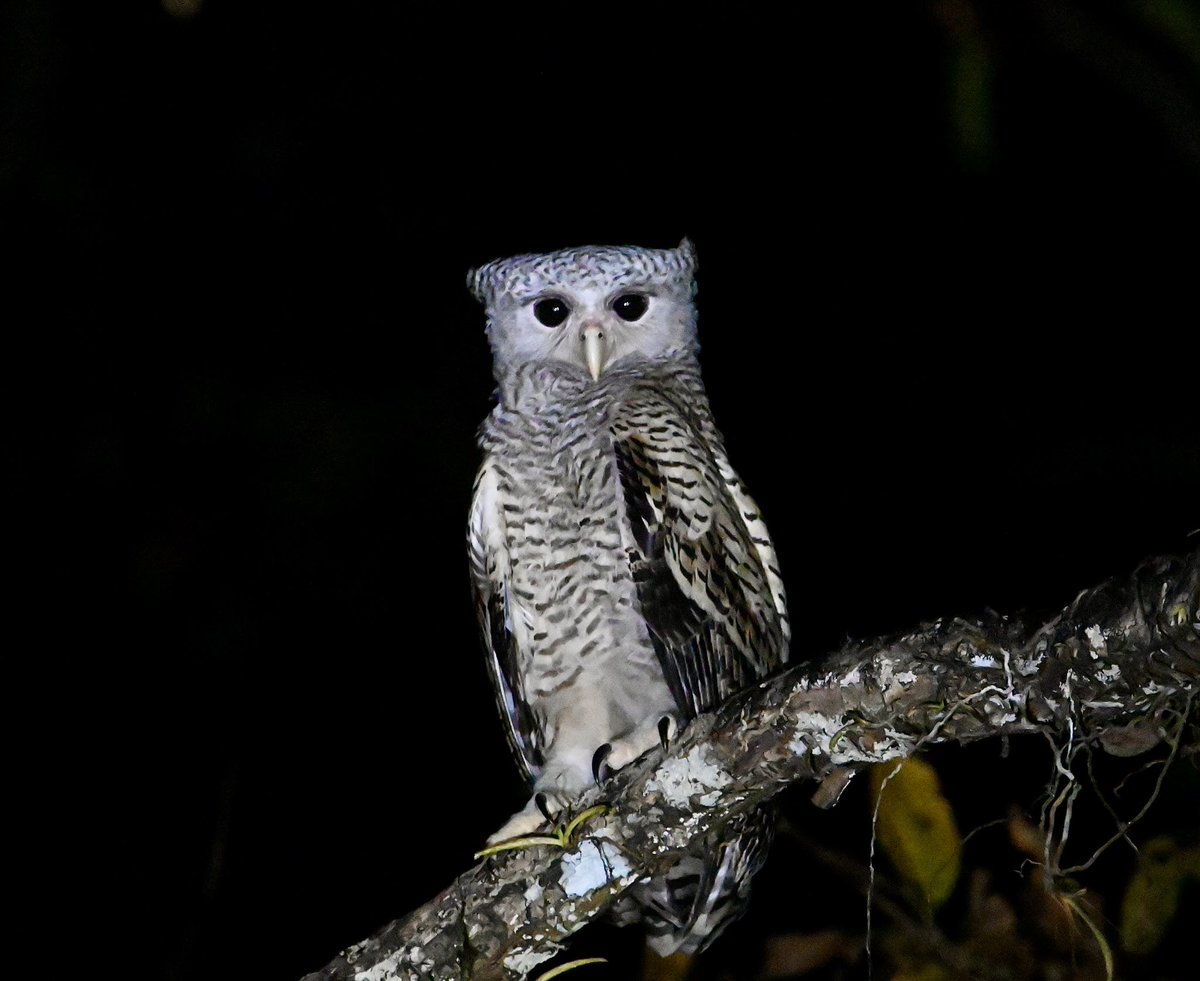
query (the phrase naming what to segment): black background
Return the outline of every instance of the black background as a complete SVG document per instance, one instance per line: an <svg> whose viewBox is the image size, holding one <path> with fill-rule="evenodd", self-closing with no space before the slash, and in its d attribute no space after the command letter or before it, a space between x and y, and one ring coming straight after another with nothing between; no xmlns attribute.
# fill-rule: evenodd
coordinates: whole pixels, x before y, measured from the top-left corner
<svg viewBox="0 0 1200 981"><path fill-rule="evenodd" d="M1194 548L1200 486L1194 395L1200 120L1196 50L1122 4L872 3L779 16L612 6L587 13L216 2L180 17L153 3L76 4L29 1L4 8L1 174L11 307L21 311L10 365L21 560L12 601L32 625L13 653L14 751L42 791L20 795L32 824L54 823L55 877L31 912L42 923L104 922L94 954L149 978L296 977L438 892L521 800L477 647L464 558L465 516L492 382L481 313L463 289L466 269L497 256L595 242L671 246L686 233L699 247L702 357L716 418L776 537L790 591L797 658L944 614L1023 610L1034 620L1148 555ZM983 818L1035 799L1047 758L1033 749L1033 781L992 752L946 764L964 783L1014 786L978 808ZM829 906L775 874L753 914L777 927ZM851 797L830 817L792 800L793 820L842 831L865 858L862 803Z"/></svg>

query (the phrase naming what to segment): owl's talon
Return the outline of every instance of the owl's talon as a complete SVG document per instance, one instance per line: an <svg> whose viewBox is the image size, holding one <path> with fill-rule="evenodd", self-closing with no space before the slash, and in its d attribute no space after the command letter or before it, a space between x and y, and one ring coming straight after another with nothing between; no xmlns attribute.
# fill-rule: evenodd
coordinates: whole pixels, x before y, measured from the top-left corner
<svg viewBox="0 0 1200 981"><path fill-rule="evenodd" d="M663 716L658 723L658 732L661 746L664 753L668 752L672 733L672 720L670 716Z"/></svg>
<svg viewBox="0 0 1200 981"><path fill-rule="evenodd" d="M539 792L534 795L534 801L538 809L547 822L552 825L556 825L556 820L549 810L548 803L548 796L543 792Z"/></svg>
<svg viewBox="0 0 1200 981"><path fill-rule="evenodd" d="M608 776L610 770L607 766L606 762L609 755L612 751L611 743L606 742L596 750L592 760L592 770L595 782L599 783Z"/></svg>

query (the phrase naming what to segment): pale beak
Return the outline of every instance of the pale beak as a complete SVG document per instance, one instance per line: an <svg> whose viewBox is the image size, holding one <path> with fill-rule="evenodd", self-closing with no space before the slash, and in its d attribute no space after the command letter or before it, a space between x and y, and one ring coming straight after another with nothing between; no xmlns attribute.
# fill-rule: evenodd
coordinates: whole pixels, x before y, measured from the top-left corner
<svg viewBox="0 0 1200 981"><path fill-rule="evenodd" d="M593 381L598 381L604 368L605 360L605 351L604 334L600 325L593 322L585 325L581 333L584 349L586 363Z"/></svg>

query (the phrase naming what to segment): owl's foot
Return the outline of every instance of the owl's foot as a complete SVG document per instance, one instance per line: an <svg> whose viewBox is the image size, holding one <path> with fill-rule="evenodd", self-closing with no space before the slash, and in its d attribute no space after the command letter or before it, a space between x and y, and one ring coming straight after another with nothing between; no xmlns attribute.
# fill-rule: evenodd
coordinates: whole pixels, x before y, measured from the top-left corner
<svg viewBox="0 0 1200 981"><path fill-rule="evenodd" d="M592 763L593 775L597 783L629 764L645 753L659 746L666 752L680 727L678 717L671 712L660 717L655 725L641 728L620 739L604 744L595 751Z"/></svg>
<svg viewBox="0 0 1200 981"><path fill-rule="evenodd" d="M568 801L556 795L538 791L529 801L523 809L517 812L499 829L487 838L487 842L489 846L501 841L529 835L546 825L555 826L555 820L550 807L554 807L556 814L565 812Z"/></svg>
<svg viewBox="0 0 1200 981"><path fill-rule="evenodd" d="M488 847L475 854L476 859L504 851L540 845L547 845L567 849L573 846L575 834L579 827L588 821L607 812L607 805L599 805L588 808L568 820L563 820L570 814L565 803L553 817L550 812L549 795L539 791L522 811L518 812L500 829L488 838ZM532 834L546 824L552 825L550 833ZM530 811L538 813L536 818Z"/></svg>

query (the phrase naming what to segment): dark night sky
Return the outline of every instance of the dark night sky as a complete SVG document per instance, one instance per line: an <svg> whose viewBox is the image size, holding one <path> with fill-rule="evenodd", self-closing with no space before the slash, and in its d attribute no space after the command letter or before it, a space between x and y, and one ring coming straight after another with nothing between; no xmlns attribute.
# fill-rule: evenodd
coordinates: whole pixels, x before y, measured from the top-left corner
<svg viewBox="0 0 1200 981"><path fill-rule="evenodd" d="M777 18L608 11L569 22L358 4L324 8L211 0L194 17L171 17L155 2L102 5L26 0L3 11L0 194L12 297L31 295L28 368L10 364L22 398L14 482L28 500L29 561L15 598L39 623L20 670L55 692L55 724L19 727L33 769L65 800L70 831L56 844L74 885L44 906L55 922L81 908L122 911L109 950L139 933L136 976L294 978L437 892L521 799L478 653L463 550L465 515L492 383L481 314L463 288L467 268L500 255L596 241L671 246L687 233L700 249L702 354L714 410L734 460L761 502L781 551L802 657L948 613L1053 612L1082 588L1156 553L1182 552L1200 521L1194 330L1200 178L1200 69L1189 53L1115 3L886 3ZM268 938L268 966L229 966Z"/></svg>

